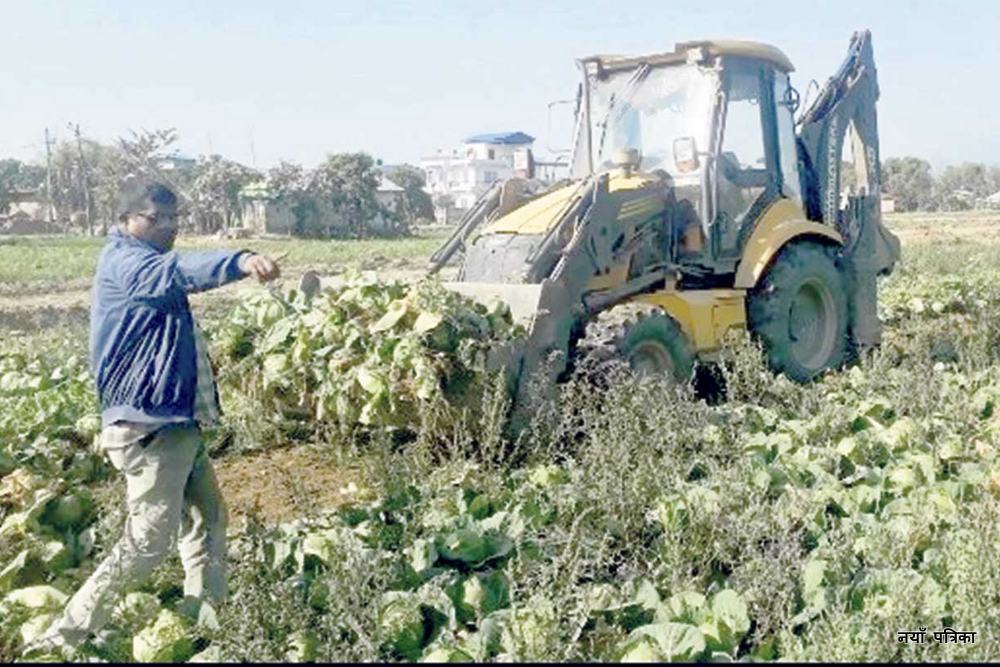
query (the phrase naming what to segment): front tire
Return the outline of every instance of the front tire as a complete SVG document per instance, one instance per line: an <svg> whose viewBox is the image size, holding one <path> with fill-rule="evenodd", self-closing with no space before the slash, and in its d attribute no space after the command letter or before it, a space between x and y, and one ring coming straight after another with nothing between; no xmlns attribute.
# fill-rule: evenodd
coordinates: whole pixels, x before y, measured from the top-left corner
<svg viewBox="0 0 1000 667"><path fill-rule="evenodd" d="M840 367L846 359L848 350L848 306L843 274L838 270L833 248L807 242L798 242L784 247L757 286L749 292L747 304L750 330L763 343L771 368L798 382L808 382L826 370Z"/></svg>
<svg viewBox="0 0 1000 667"><path fill-rule="evenodd" d="M619 373L630 370L633 375L652 375L671 379L683 385L692 379L695 357L690 343L676 322L660 309L655 309L635 303L620 304L609 311L603 312L587 324L574 354L574 371L597 387L607 388L611 377L624 377Z"/></svg>
<svg viewBox="0 0 1000 667"><path fill-rule="evenodd" d="M617 352L637 375L662 376L672 377L676 382L685 383L691 379L694 366L694 354L687 338L677 323L665 313L654 311L647 314L640 313L635 321L628 326L617 339L616 344Z"/></svg>

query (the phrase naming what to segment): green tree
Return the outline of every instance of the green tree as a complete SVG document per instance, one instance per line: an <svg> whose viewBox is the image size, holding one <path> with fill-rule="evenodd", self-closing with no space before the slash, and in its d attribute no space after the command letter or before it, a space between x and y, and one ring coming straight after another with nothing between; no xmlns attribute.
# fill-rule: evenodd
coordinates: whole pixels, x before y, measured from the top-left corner
<svg viewBox="0 0 1000 667"><path fill-rule="evenodd" d="M46 173L44 167L36 165L25 163L15 159L0 159L0 213L5 212L10 204L12 194L17 191L30 190L38 190L44 187Z"/></svg>
<svg viewBox="0 0 1000 667"><path fill-rule="evenodd" d="M987 175L991 190L990 195L1000 191L1000 165L991 165L987 171Z"/></svg>
<svg viewBox="0 0 1000 667"><path fill-rule="evenodd" d="M962 210L972 208L977 200L991 195L998 190L995 180L996 172L983 164L967 163L955 166L948 166L938 179L937 200L939 208L946 210Z"/></svg>
<svg viewBox="0 0 1000 667"><path fill-rule="evenodd" d="M231 227L241 216L240 190L250 183L260 179L260 173L250 168L217 155L213 155L199 161L194 170L191 184L187 194L195 228L201 233L211 232Z"/></svg>
<svg viewBox="0 0 1000 667"><path fill-rule="evenodd" d="M309 176L301 165L294 163L283 161L266 172L265 179L268 189L278 200L286 203L307 194L309 186Z"/></svg>
<svg viewBox="0 0 1000 667"><path fill-rule="evenodd" d="M160 164L162 153L177 141L177 133L174 128L167 129L132 131L130 138L120 137L116 142L116 146L121 152L123 162L129 172L128 176L135 177L154 178L167 181L175 187L180 187L184 184L162 170Z"/></svg>
<svg viewBox="0 0 1000 667"><path fill-rule="evenodd" d="M372 157L364 153L330 155L312 174L310 191L329 207L335 217L341 220L348 236L357 238L369 235L376 220L391 214L378 203L376 194L379 183L379 172ZM327 217L325 222L327 236L333 236L334 220Z"/></svg>
<svg viewBox="0 0 1000 667"><path fill-rule="evenodd" d="M87 199L91 196L96 208L96 218L108 215L107 173L115 171L118 158L117 149L82 137L78 146L76 140L58 142L52 151L52 197L57 219L80 224L86 223ZM113 190L117 195L117 180ZM113 202L109 209L113 213Z"/></svg>
<svg viewBox="0 0 1000 667"><path fill-rule="evenodd" d="M434 207L431 198L423 189L426 184L426 178L423 170L408 164L404 164L385 176L387 179L404 189L402 213L407 222L412 225L421 220L434 220Z"/></svg>
<svg viewBox="0 0 1000 667"><path fill-rule="evenodd" d="M91 168L97 214L101 224L102 234L106 234L108 225L115 223L118 193L122 183L131 178L153 178L165 182L181 192L183 183L178 183L176 178L163 171L159 165L159 155L177 140L176 129L167 129L131 131L129 137L119 137L112 146L94 145L92 158L88 161Z"/></svg>
<svg viewBox="0 0 1000 667"><path fill-rule="evenodd" d="M935 183L929 162L915 157L907 156L898 158L889 158L883 163L882 170L883 189L895 198L898 211L931 210L935 204Z"/></svg>
<svg viewBox="0 0 1000 667"><path fill-rule="evenodd" d="M301 165L283 161L268 171L265 178L267 189L279 204L288 208L291 212L295 221L293 235L305 235L314 224L319 215L316 199L310 190L311 176Z"/></svg>

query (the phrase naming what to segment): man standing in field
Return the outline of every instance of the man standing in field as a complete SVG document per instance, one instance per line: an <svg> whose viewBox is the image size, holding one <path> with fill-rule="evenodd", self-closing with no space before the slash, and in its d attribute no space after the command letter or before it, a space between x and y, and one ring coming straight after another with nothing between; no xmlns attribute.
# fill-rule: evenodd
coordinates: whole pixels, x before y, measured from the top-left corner
<svg viewBox="0 0 1000 667"><path fill-rule="evenodd" d="M216 421L219 411L216 388L203 337L192 317L187 294L215 288L253 274L263 283L277 278L281 271L272 259L246 251L173 252L172 248L178 232L178 199L172 190L161 183L149 182L126 184L119 197L119 227L111 231L99 260L92 292L90 354L102 411L101 445L113 465L126 477L128 513L123 535L42 638L28 649L58 649L79 645L108 621L114 606L127 588L138 586L170 554L176 538L185 572L185 599L221 601L227 596L225 565L226 511L199 429Z"/></svg>

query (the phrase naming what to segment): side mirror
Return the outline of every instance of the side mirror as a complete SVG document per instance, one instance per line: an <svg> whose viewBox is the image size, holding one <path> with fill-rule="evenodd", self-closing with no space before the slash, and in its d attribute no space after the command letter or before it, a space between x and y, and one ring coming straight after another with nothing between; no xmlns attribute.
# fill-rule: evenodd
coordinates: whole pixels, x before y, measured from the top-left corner
<svg viewBox="0 0 1000 667"><path fill-rule="evenodd" d="M673 155L675 166L680 173L687 173L696 171L700 165L695 138L688 136L676 138L673 143Z"/></svg>

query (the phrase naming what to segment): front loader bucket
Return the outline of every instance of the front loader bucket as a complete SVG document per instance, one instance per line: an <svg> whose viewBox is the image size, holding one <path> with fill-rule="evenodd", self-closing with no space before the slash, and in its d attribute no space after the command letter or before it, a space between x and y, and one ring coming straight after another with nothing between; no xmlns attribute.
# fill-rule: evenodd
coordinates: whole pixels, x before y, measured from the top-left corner
<svg viewBox="0 0 1000 667"><path fill-rule="evenodd" d="M525 338L491 349L487 361L488 368L492 371L503 370L506 376L509 394L516 399L519 389L519 384L526 359L534 358L529 352L535 344L535 323L544 286L539 284L477 283L473 282L444 282L443 287L491 308L498 300L509 308L513 322L524 327L527 333Z"/></svg>
<svg viewBox="0 0 1000 667"><path fill-rule="evenodd" d="M492 351L488 363L492 369L505 368L510 394L513 398L513 409L509 424L512 435L520 432L528 422L535 407L532 403L535 399L553 395L557 381L567 366L571 332L577 325L582 312L582 304L576 304L562 282L546 279L539 283L521 284L458 282L442 283L446 288L486 305L499 300L508 305L514 322L525 327L527 334L520 344L512 344ZM526 391L528 382L533 382L538 379L539 394Z"/></svg>
<svg viewBox="0 0 1000 667"><path fill-rule="evenodd" d="M444 287L484 305L488 306L498 300L506 304L509 308L514 322L523 326L530 330L534 318L537 313L543 289L543 284L482 283L468 282L444 282Z"/></svg>
<svg viewBox="0 0 1000 667"><path fill-rule="evenodd" d="M462 282L443 282L445 288L468 298L487 307L492 307L498 301L507 305L515 324L523 326L528 334L525 338L511 341L490 349L487 359L487 367L491 372L502 371L505 376L508 394L516 403L518 399L519 387L526 360L534 357L529 352L534 342L534 328L543 289L542 284L517 284Z"/></svg>

